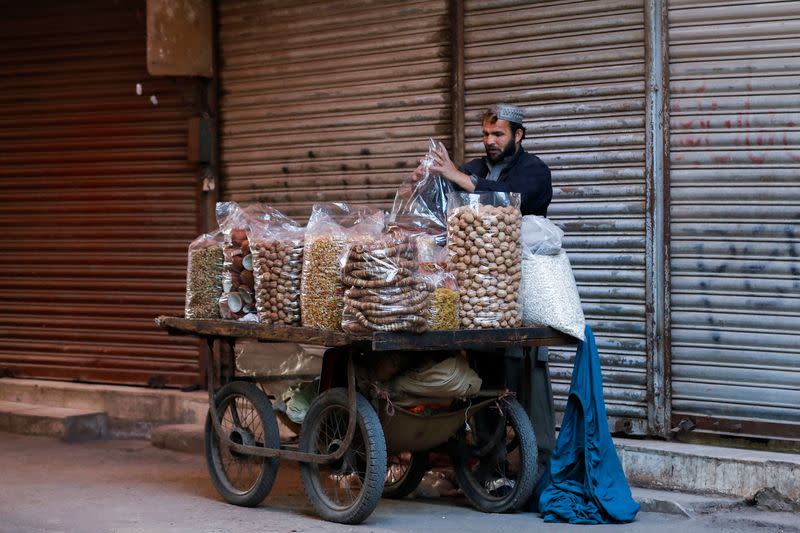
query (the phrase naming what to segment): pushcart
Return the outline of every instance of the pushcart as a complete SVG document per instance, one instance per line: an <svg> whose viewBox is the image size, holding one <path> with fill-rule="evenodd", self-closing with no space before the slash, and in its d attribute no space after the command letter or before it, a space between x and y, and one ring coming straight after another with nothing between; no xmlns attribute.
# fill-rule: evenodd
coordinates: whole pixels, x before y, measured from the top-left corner
<svg viewBox="0 0 800 533"><path fill-rule="evenodd" d="M209 410L205 427L205 453L211 479L221 496L232 505L257 506L270 492L281 460L298 460L304 489L314 510L325 520L350 524L360 523L373 512L382 496L398 498L413 492L427 470L428 451L439 448L449 455L459 487L473 506L484 512L503 512L517 510L531 494L536 477L537 447L532 425L521 405L504 389L482 389L478 396L457 402L445 412L420 414L391 405L390 401L356 388L356 367L366 358L380 357L382 353L468 350L488 354L509 346L553 346L575 344L578 340L548 327L500 329L436 331L421 333L375 332L368 336L355 336L339 331L211 319L189 319L160 315L155 323L172 334L198 336L209 344L205 364L209 397ZM212 355L218 341L229 354L236 339L253 339L263 342L292 342L325 347L318 393L305 416L296 442L282 443L271 399L257 377L235 376L229 365L216 368ZM396 461L387 477L387 458L405 457L399 476Z"/></svg>

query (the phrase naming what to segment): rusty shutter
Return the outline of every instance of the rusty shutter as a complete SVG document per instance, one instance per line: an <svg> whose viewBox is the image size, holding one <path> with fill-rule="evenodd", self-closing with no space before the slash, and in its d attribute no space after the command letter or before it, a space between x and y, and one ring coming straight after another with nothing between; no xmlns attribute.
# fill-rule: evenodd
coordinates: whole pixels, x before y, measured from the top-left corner
<svg viewBox="0 0 800 533"><path fill-rule="evenodd" d="M673 422L691 418L698 430L797 439L800 435L800 261L800 88L800 2L710 2L672 0L669 13L669 44L671 88L671 274L672 396Z"/></svg>
<svg viewBox="0 0 800 533"><path fill-rule="evenodd" d="M233 0L218 3L221 76L221 159L222 193L227 200L267 202L290 216L305 218L316 201L349 201L389 207L399 182L408 175L426 151L429 136L450 142L450 59L449 24L446 0L402 1L318 1L297 3Z"/></svg>
<svg viewBox="0 0 800 533"><path fill-rule="evenodd" d="M182 312L187 244L196 233L196 169L186 162L186 125L194 103L192 81L149 77L146 71L144 1L111 1L15 3L3 12L0 31L2 77L0 87L0 227L0 372L13 376L130 384L183 385L198 382L197 342L169 337L153 325L156 314ZM136 83L143 85L143 95L136 95Z"/></svg>
<svg viewBox="0 0 800 533"><path fill-rule="evenodd" d="M529 137L523 142L527 150L540 156L552 168L554 199L547 215L565 230L564 245L571 259L587 320L595 332L602 360L606 406L614 429L640 433L646 432L647 413L646 390L645 273L645 114L644 17L642 0L563 2L535 2L504 0L467 1L465 19L466 151L468 158L483 155L480 128L480 114L487 105L505 101L524 107ZM575 350L551 350L551 371L558 408L565 405Z"/></svg>

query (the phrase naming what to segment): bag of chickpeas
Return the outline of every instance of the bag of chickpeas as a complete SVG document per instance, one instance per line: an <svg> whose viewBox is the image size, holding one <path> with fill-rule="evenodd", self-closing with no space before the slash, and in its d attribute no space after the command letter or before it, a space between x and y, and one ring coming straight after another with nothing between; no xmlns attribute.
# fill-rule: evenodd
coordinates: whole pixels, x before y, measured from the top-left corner
<svg viewBox="0 0 800 533"><path fill-rule="evenodd" d="M383 211L369 206L340 203L316 203L313 208L305 231L300 299L302 326L323 329L341 329L344 289L342 282L342 270L351 242L363 242L379 237L384 227L385 215Z"/></svg>
<svg viewBox="0 0 800 533"><path fill-rule="evenodd" d="M255 280L255 301L259 322L266 324L301 326L301 314L300 301L305 228L276 210L272 210L269 216L257 218L249 224L248 237Z"/></svg>
<svg viewBox="0 0 800 533"><path fill-rule="evenodd" d="M447 241L448 255L448 270L455 272L459 296L459 318L462 329L519 327L521 323L519 296L519 287L521 276L521 251L519 243L522 218L520 210L520 195L516 193L489 192L476 194L464 193L451 193L448 197Z"/></svg>

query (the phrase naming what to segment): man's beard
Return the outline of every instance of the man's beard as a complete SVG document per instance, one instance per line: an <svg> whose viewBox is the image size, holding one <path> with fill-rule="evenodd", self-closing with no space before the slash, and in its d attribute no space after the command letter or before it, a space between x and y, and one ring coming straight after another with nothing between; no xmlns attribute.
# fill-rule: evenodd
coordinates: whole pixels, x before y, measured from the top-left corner
<svg viewBox="0 0 800 533"><path fill-rule="evenodd" d="M495 157L491 155L487 146L486 149L487 157L492 164L496 164L500 162L506 158L514 155L517 149L515 142L509 142L505 149L501 152Z"/></svg>

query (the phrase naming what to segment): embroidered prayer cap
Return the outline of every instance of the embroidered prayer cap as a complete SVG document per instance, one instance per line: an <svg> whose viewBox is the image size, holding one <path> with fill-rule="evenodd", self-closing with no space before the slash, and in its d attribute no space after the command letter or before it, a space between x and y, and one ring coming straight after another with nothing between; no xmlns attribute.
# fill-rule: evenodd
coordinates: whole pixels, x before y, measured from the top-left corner
<svg viewBox="0 0 800 533"><path fill-rule="evenodd" d="M496 106L497 112L497 118L511 122L513 122L521 125L523 122L523 110L519 107L509 104L499 104Z"/></svg>

